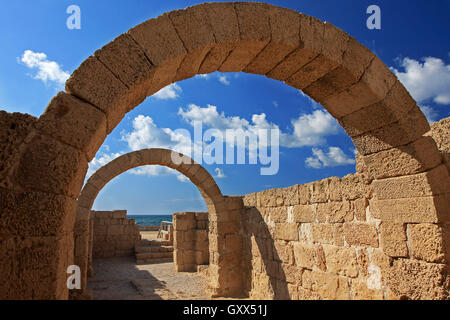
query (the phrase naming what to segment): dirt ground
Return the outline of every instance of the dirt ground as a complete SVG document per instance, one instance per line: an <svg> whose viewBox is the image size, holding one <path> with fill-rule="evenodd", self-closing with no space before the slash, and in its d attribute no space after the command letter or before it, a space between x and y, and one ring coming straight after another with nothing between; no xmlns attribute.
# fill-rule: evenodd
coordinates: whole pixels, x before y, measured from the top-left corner
<svg viewBox="0 0 450 320"><path fill-rule="evenodd" d="M135 257L123 257L121 258L115 258L97 259L93 262L94 272L94 276L88 279L88 288L93 289L94 300L189 300L206 299L205 292L205 278L197 273L177 273L175 272L173 263L167 263L143 265L136 265ZM142 239L155 239L157 235L157 231L141 232Z"/></svg>

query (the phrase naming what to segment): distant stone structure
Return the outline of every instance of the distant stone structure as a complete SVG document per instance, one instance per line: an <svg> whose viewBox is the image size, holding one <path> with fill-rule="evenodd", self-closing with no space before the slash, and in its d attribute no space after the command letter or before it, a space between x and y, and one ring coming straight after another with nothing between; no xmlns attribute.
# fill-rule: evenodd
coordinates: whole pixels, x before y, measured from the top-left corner
<svg viewBox="0 0 450 320"><path fill-rule="evenodd" d="M94 258L102 258L115 257L132 256L135 254L134 250L137 242L141 240L139 228L135 223L134 219L130 219L126 218L127 210L117 210L115 211L92 211L91 216L93 220L93 233L92 256Z"/></svg>
<svg viewBox="0 0 450 320"><path fill-rule="evenodd" d="M95 195L103 184L88 183L81 193L89 163L106 138L129 111L168 84L213 71L255 73L279 80L303 92L322 105L344 128L359 152L357 174L341 179L329 179L280 191L266 191L242 197L224 197L212 178L207 184L208 173L197 176L193 170L201 170L201 166L176 166L161 152L158 164L167 164L188 176L203 193L209 212L209 246L208 291L211 296L232 296L248 291L252 297L262 297L260 290L266 290L272 298L320 298L447 299L449 283L450 180L448 170L448 121L443 121L429 137L430 126L424 115L404 87L379 58L355 39L333 25L292 10L256 2L225 2L203 4L168 13L140 24L97 51L76 69L66 83L66 90L57 94L40 117L0 112L0 299L67 299L69 295L66 270L80 257L84 257L82 269L87 270L90 205L84 195ZM77 254L73 244L76 237L82 242L83 254ZM119 174L127 168L114 167L114 160L107 169Z"/></svg>
<svg viewBox="0 0 450 320"><path fill-rule="evenodd" d="M174 257L175 269L180 272L196 271L199 265L209 265L209 247L208 232L209 228L208 223L208 212L182 212L173 214L174 228Z"/></svg>

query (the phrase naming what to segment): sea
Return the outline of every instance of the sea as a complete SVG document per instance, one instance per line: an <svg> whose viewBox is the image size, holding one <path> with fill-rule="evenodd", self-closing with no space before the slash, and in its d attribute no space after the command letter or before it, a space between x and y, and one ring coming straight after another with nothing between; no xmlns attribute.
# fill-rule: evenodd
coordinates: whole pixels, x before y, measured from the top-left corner
<svg viewBox="0 0 450 320"><path fill-rule="evenodd" d="M127 218L134 219L135 219L137 225L142 226L160 226L162 220L163 221L172 221L172 215L127 215Z"/></svg>

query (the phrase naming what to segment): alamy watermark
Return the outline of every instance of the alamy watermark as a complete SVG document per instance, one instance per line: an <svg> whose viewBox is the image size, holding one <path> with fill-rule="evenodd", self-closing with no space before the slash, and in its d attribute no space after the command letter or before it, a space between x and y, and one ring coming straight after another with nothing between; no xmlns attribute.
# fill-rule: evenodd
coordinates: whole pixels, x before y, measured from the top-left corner
<svg viewBox="0 0 450 320"><path fill-rule="evenodd" d="M67 19L66 21L66 25L69 30L80 29L81 29L81 10L79 6L75 5L71 5L67 7L66 12L66 13L70 15Z"/></svg>
<svg viewBox="0 0 450 320"><path fill-rule="evenodd" d="M192 140L190 131L186 129L176 129L175 133L183 136L192 142L189 150L182 152L187 156L193 159L196 163L212 165L213 164L239 164L261 165L260 172L261 175L274 175L278 173L279 167L279 147L280 133L278 128L261 128L253 130L233 129L220 130L211 128L203 131L203 126L201 121L193 121L194 136ZM172 152L172 161L176 164L190 164L190 159L186 157L182 157L178 152ZM182 149L183 145L178 145L173 148L177 150Z"/></svg>
<svg viewBox="0 0 450 320"><path fill-rule="evenodd" d="M366 21L366 25L369 30L373 30L375 29L380 30L381 28L381 10L379 6L375 5L371 5L367 8L366 13L370 15Z"/></svg>

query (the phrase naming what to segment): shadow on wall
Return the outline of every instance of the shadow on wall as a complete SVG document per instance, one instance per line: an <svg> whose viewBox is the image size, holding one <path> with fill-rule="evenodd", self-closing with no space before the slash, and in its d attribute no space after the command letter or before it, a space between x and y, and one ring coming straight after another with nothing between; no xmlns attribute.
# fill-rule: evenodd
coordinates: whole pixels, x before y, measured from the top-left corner
<svg viewBox="0 0 450 320"><path fill-rule="evenodd" d="M294 268L294 257L292 248L282 240L274 240L269 230L269 226L264 220L263 214L255 207L245 207L243 210L243 260L244 282L244 293L253 299L263 299L290 300L292 296L292 292L290 293L288 281L284 269L288 266ZM295 271L292 276L296 276ZM255 274L253 277L251 273Z"/></svg>

